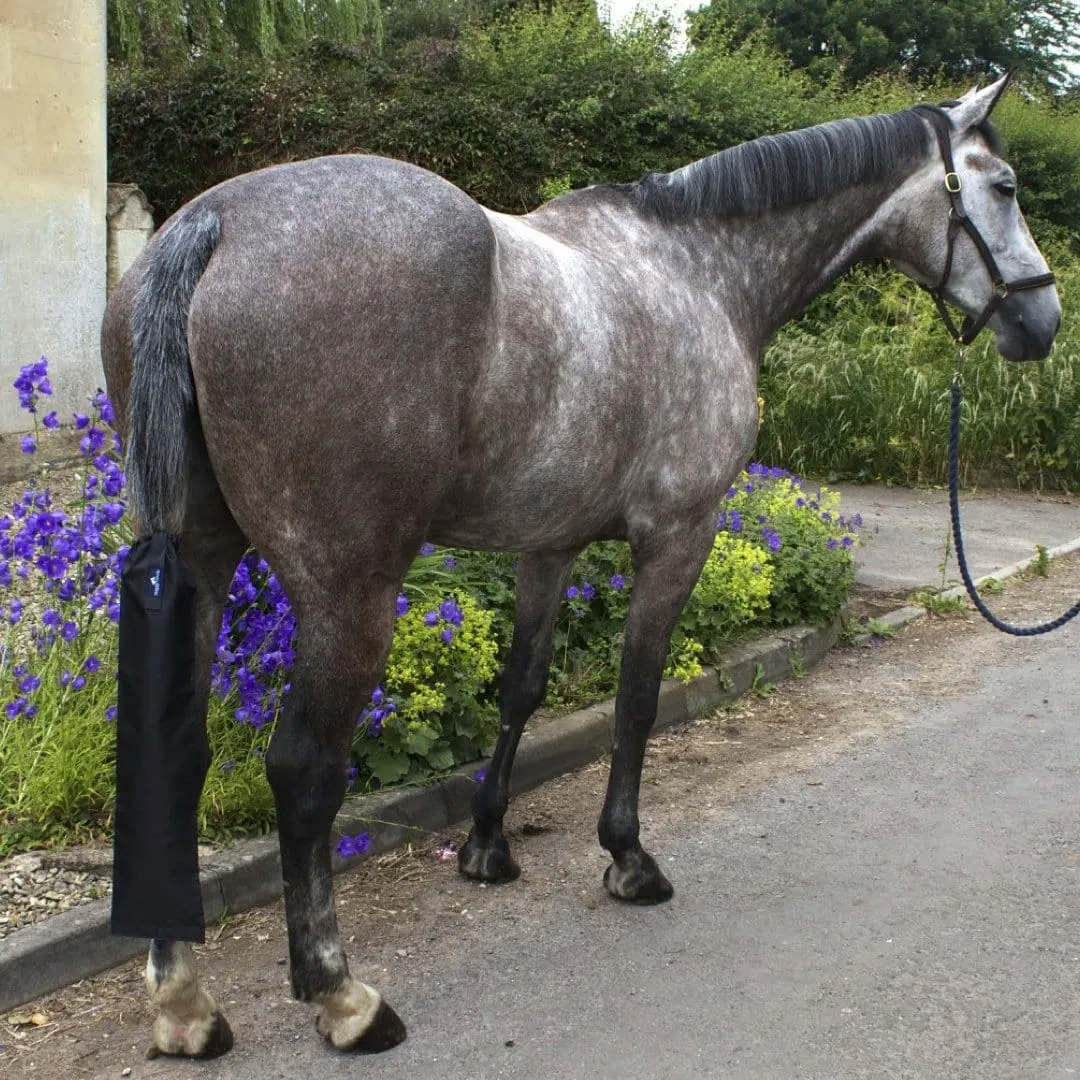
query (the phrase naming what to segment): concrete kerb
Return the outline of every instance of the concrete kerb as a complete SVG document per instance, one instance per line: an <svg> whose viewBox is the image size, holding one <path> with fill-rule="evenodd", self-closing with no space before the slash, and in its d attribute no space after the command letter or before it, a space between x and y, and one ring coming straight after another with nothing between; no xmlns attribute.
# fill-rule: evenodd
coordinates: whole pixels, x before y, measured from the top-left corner
<svg viewBox="0 0 1080 1080"><path fill-rule="evenodd" d="M914 605L906 605L885 614L874 621L896 631L926 615L926 608ZM1040 555L1036 554L974 579L975 588L981 588L989 581L1003 581L1020 574L1039 561ZM1051 560L1063 557L1080 550L1080 536L1063 544L1047 549L1046 557ZM967 599L967 588L961 584L942 591L936 595L944 599ZM851 639L853 644L862 645L869 644L875 635L871 632L855 634Z"/></svg>
<svg viewBox="0 0 1080 1080"><path fill-rule="evenodd" d="M109 932L109 899L101 899L54 916L20 930L0 942L0 1013L145 953L145 940L112 937ZM655 731L673 728L740 697L759 681L776 682L790 675L794 668L814 665L835 644L840 632L840 619L824 627L794 627L734 649L719 671L709 670L688 684L666 681L661 688ZM475 764L424 788L394 790L348 800L335 821L335 835L367 832L372 842L367 858L425 838L469 817ZM539 724L524 735L515 762L511 793L518 795L603 756L610 750L614 727L614 701L608 701ZM207 923L275 900L282 892L280 856L275 836L245 840L202 860L201 882ZM335 872L359 865L360 859L343 861L335 857Z"/></svg>

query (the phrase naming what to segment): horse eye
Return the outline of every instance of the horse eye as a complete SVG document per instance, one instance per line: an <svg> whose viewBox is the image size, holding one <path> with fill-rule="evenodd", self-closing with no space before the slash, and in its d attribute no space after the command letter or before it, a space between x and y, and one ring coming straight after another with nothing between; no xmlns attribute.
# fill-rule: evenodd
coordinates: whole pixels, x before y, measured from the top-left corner
<svg viewBox="0 0 1080 1080"><path fill-rule="evenodd" d="M1016 196L1016 185L1010 181L1003 181L993 185L996 191L1003 196L1010 198Z"/></svg>

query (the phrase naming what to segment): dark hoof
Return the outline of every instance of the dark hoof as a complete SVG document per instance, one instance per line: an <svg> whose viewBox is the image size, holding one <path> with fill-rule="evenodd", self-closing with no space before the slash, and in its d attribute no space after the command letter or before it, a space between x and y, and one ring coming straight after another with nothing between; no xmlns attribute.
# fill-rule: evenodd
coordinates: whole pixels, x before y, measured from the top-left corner
<svg viewBox="0 0 1080 1080"><path fill-rule="evenodd" d="M671 899L674 894L673 886L660 870L653 858L644 851L640 851L612 862L604 874L604 884L608 892L617 899L627 902L648 905L663 903Z"/></svg>
<svg viewBox="0 0 1080 1080"><path fill-rule="evenodd" d="M348 1049L352 1052L361 1053L379 1053L389 1050L403 1042L407 1036L406 1027L394 1009L381 999L380 1004L375 1016L370 1025L355 1043Z"/></svg>
<svg viewBox="0 0 1080 1080"><path fill-rule="evenodd" d="M215 1011L211 1016L211 1025L205 1042L199 1050L191 1053L188 1048L181 1049L175 1054L167 1054L155 1044L148 1049L146 1056L149 1061L162 1056L181 1056L201 1060L209 1060L222 1056L232 1050L234 1043L234 1037L228 1022L222 1013Z"/></svg>
<svg viewBox="0 0 1080 1080"><path fill-rule="evenodd" d="M212 1059L223 1055L233 1049L234 1039L230 1026L223 1013L217 1012L213 1014L213 1026L206 1045L199 1057L201 1059Z"/></svg>
<svg viewBox="0 0 1080 1080"><path fill-rule="evenodd" d="M508 842L501 835L495 840L486 845L482 845L470 834L469 839L459 852L458 865L460 873L467 878L493 884L515 881L521 874L520 866L512 856Z"/></svg>

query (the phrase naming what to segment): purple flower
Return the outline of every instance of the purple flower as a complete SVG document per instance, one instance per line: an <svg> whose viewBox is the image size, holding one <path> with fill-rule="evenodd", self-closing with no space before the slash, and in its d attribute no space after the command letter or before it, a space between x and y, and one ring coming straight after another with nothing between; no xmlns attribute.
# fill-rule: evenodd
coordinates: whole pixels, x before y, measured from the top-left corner
<svg viewBox="0 0 1080 1080"><path fill-rule="evenodd" d="M828 550L835 550L838 546L838 542L835 538L831 538L827 541L826 546Z"/></svg>
<svg viewBox="0 0 1080 1080"><path fill-rule="evenodd" d="M36 452L37 446L36 440L33 435L28 434L22 438L20 445L23 453L28 454L32 454Z"/></svg>
<svg viewBox="0 0 1080 1080"><path fill-rule="evenodd" d="M101 429L94 427L90 427L87 433L80 442L80 449L85 456L94 456L101 450L105 442L105 434Z"/></svg>
<svg viewBox="0 0 1080 1080"><path fill-rule="evenodd" d="M351 792L355 789L359 774L359 769L354 766L346 769L346 790Z"/></svg>
<svg viewBox="0 0 1080 1080"><path fill-rule="evenodd" d="M448 645L452 643L454 635L453 627L447 627L440 632L440 637L443 642Z"/></svg>
<svg viewBox="0 0 1080 1080"><path fill-rule="evenodd" d="M84 676L80 675L72 679L71 686L74 691L80 691L86 686L86 680Z"/></svg>
<svg viewBox="0 0 1080 1080"><path fill-rule="evenodd" d="M842 546L846 549L850 549L853 545L853 537L849 535L845 535L842 540Z"/></svg>
<svg viewBox="0 0 1080 1080"><path fill-rule="evenodd" d="M460 627L464 620L464 613L454 599L447 599L440 605L439 614L440 618L445 621L450 623L454 626Z"/></svg>
<svg viewBox="0 0 1080 1080"><path fill-rule="evenodd" d="M409 603L407 597L403 594L399 594L396 601L396 616L401 617L408 613L409 607Z"/></svg>
<svg viewBox="0 0 1080 1080"><path fill-rule="evenodd" d="M452 556L446 556L443 560L444 566L450 569L456 568L457 564L457 559Z"/></svg>
<svg viewBox="0 0 1080 1080"><path fill-rule="evenodd" d="M437 625L440 617L436 611L427 611L424 616L424 622L426 626L433 627Z"/></svg>
<svg viewBox="0 0 1080 1080"><path fill-rule="evenodd" d="M79 412L73 412L73 418L75 427L79 430L85 429L89 424L89 416Z"/></svg>
<svg viewBox="0 0 1080 1080"><path fill-rule="evenodd" d="M4 708L5 714L9 720L15 719L22 711L23 703L19 701L13 701L5 704Z"/></svg>
<svg viewBox="0 0 1080 1080"><path fill-rule="evenodd" d="M340 838L335 849L340 858L347 859L361 855L370 850L371 842L368 833L360 833L353 837L343 834Z"/></svg>
<svg viewBox="0 0 1080 1080"><path fill-rule="evenodd" d="M60 425L57 414L54 410L43 417L43 424L45 428L52 430L58 429Z"/></svg>
<svg viewBox="0 0 1080 1080"><path fill-rule="evenodd" d="M736 510L732 510L730 514L729 527L731 532L736 533L740 532L742 528L742 520L740 512Z"/></svg>
<svg viewBox="0 0 1080 1080"><path fill-rule="evenodd" d="M487 776L487 767L481 767L474 772L474 781L478 784L482 784Z"/></svg>
<svg viewBox="0 0 1080 1080"><path fill-rule="evenodd" d="M105 711L104 718L106 722L115 722L116 720L118 711L117 706L113 705L108 707Z"/></svg>
<svg viewBox="0 0 1080 1080"><path fill-rule="evenodd" d="M584 599L588 601L592 600L596 594L595 586L588 582L584 582L581 587L581 592Z"/></svg>
<svg viewBox="0 0 1080 1080"><path fill-rule="evenodd" d="M565 596L569 600L574 600L578 598L580 594L580 589L576 586L572 585L567 588Z"/></svg>
<svg viewBox="0 0 1080 1080"><path fill-rule="evenodd" d="M435 553L437 547L433 544L428 542L424 542L419 549L419 554L422 556L429 556Z"/></svg>
<svg viewBox="0 0 1080 1080"><path fill-rule="evenodd" d="M24 694L30 694L37 690L41 684L41 680L39 676L35 675L28 675L18 683L20 691Z"/></svg>
<svg viewBox="0 0 1080 1080"><path fill-rule="evenodd" d="M609 580L609 583L612 589L616 591L620 591L625 587L626 581L625 576L618 574L613 574Z"/></svg>
<svg viewBox="0 0 1080 1080"><path fill-rule="evenodd" d="M24 714L27 719L31 719L38 714L39 708L37 705L32 704L25 707Z"/></svg>

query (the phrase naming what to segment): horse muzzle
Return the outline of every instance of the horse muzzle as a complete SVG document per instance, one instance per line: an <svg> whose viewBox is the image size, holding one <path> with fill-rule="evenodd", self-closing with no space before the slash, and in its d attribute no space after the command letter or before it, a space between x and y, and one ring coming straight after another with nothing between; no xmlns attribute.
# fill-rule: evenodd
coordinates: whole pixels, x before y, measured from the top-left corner
<svg viewBox="0 0 1080 1080"><path fill-rule="evenodd" d="M1026 362L1043 360L1048 356L1061 324L1061 309L1056 290L1051 286L1039 290L1011 294L1002 301L990 322L995 334L998 351L1004 359L1014 362Z"/></svg>

